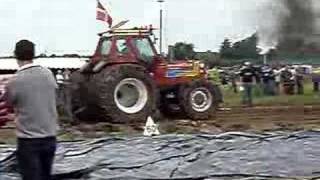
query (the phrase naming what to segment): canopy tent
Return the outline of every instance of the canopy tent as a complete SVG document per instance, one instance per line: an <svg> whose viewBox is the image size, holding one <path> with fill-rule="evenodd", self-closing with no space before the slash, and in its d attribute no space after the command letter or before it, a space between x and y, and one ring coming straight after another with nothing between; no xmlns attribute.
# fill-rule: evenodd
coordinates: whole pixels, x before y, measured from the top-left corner
<svg viewBox="0 0 320 180"><path fill-rule="evenodd" d="M84 58L38 58L34 60L34 63L50 69L78 69L85 64L88 59ZM18 68L18 66L16 60L13 58L7 58L3 59L0 59L0 70L17 70Z"/></svg>

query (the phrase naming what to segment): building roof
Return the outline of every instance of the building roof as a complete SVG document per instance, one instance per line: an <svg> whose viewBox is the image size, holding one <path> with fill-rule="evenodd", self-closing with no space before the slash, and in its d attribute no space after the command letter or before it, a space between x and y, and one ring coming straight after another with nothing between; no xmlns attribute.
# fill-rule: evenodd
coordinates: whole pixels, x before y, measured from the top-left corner
<svg viewBox="0 0 320 180"><path fill-rule="evenodd" d="M50 69L78 69L83 66L86 62L87 58L38 58L34 60L34 63ZM3 58L5 59L0 59L0 70L17 70L18 68L18 66L16 60L13 58Z"/></svg>

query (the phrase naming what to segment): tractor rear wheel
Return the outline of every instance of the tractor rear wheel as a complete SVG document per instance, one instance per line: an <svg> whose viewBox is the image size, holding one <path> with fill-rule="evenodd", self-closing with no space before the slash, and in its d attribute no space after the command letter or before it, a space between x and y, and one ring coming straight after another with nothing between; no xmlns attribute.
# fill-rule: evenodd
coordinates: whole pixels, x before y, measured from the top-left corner
<svg viewBox="0 0 320 180"><path fill-rule="evenodd" d="M88 96L87 95L87 79L84 74L83 74L78 71L71 73L70 79L70 83L68 86L71 96L71 109L73 117L73 120L79 120L83 121L84 120L88 120L88 118L93 118L89 116L89 114L90 110L88 109L87 100Z"/></svg>
<svg viewBox="0 0 320 180"><path fill-rule="evenodd" d="M136 120L140 120L145 121L147 117L153 114L156 109L157 93L155 85L152 79L142 66L135 65L117 65L113 66L107 67L100 72L94 75L93 76L90 82L89 91L91 101L89 106L96 106L102 118L107 120L111 120L114 122L124 122Z"/></svg>
<svg viewBox="0 0 320 180"><path fill-rule="evenodd" d="M214 85L208 82L202 81L197 81L192 83L181 88L179 94L179 102L184 114L185 114L190 118L194 120L206 120L210 118L211 116L215 114L218 103L216 96L215 89Z"/></svg>

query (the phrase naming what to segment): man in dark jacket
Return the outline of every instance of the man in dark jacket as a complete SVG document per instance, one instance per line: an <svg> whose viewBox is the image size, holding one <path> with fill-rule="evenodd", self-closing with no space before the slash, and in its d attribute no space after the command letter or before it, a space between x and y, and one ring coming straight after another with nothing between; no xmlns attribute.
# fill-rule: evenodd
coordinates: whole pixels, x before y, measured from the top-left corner
<svg viewBox="0 0 320 180"><path fill-rule="evenodd" d="M2 102L14 107L17 118L15 119L17 139L17 158L20 171L23 180L51 180L51 171L56 148L57 122L56 99L56 91L57 85L54 77L51 71L45 68L35 64L33 64L33 60L35 52L35 45L31 42L27 40L22 40L17 43L15 49L15 54L19 68L15 78L7 86L5 94L2 98Z"/></svg>
<svg viewBox="0 0 320 180"><path fill-rule="evenodd" d="M300 95L304 94L304 81L303 83L304 79L303 70L301 68L297 68L295 76L297 77L295 77L297 89L297 93Z"/></svg>
<svg viewBox="0 0 320 180"><path fill-rule="evenodd" d="M282 72L281 73L281 81L283 85L283 89L284 93L288 95L292 95L294 94L295 84L294 76L289 66L286 66Z"/></svg>
<svg viewBox="0 0 320 180"><path fill-rule="evenodd" d="M252 106L252 94L254 79L257 77L255 69L252 67L251 63L247 62L246 62L242 68L240 72L240 78L243 89L243 93L242 104L245 105Z"/></svg>
<svg viewBox="0 0 320 180"><path fill-rule="evenodd" d="M263 83L264 94L267 95L275 95L275 76L273 71L272 68L267 65L265 65L262 69L261 75Z"/></svg>

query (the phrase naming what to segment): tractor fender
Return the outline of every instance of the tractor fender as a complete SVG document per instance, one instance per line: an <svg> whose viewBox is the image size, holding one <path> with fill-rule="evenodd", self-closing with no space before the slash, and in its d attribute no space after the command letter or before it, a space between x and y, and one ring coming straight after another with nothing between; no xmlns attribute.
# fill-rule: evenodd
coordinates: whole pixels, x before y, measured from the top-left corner
<svg viewBox="0 0 320 180"><path fill-rule="evenodd" d="M113 64L105 61L101 61L96 64L92 65L91 70L94 73L98 73L104 68L107 66L123 66L127 65L134 66L137 68L139 68L144 71L147 72L147 69L143 66L139 64L133 63L129 63Z"/></svg>
<svg viewBox="0 0 320 180"><path fill-rule="evenodd" d="M90 62L88 63L87 63L81 67L80 66L79 72L82 73L87 73L92 72L92 70L94 65Z"/></svg>
<svg viewBox="0 0 320 180"><path fill-rule="evenodd" d="M103 68L109 63L105 61L99 61L98 63L93 66L92 71L95 73L100 72L102 69Z"/></svg>
<svg viewBox="0 0 320 180"><path fill-rule="evenodd" d="M104 61L100 61L96 63L95 64L91 62L88 63L84 65L80 68L80 72L83 73L90 72L90 73L94 72L92 73L97 73L101 71L108 63L109 62Z"/></svg>

